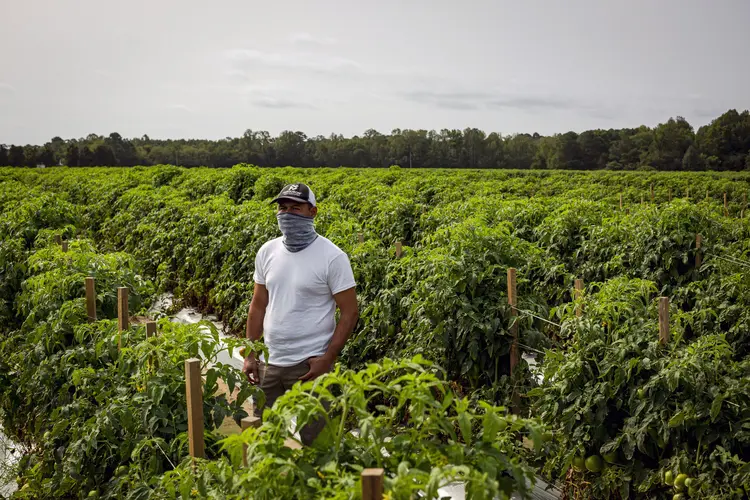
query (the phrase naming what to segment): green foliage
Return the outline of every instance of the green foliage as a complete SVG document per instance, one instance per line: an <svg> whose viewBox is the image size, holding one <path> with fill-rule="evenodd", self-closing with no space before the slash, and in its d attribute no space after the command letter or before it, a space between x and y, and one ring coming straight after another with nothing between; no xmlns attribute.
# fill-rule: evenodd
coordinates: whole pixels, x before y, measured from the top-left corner
<svg viewBox="0 0 750 500"><path fill-rule="evenodd" d="M600 475L593 475L590 498L633 497L638 493L667 494L660 478L667 468L679 468L700 477L701 498L729 498L735 488L748 484L750 466L742 459L718 468L709 458L710 450L721 449L737 457L746 457L750 446L750 433L737 422L748 422L747 405L750 401L750 363L738 357L725 335L711 332L689 339L685 327L693 322L692 313L674 312L670 342L665 347L658 343L658 323L654 282L616 278L605 283L592 285L593 291L585 302L585 319L573 319L571 307L560 308L566 320L564 332L570 336L565 351L547 351L543 376L549 382L529 393L536 398L533 412L557 430L557 453L545 464L545 470L554 476L564 477L576 456L615 454L615 458Z"/></svg>
<svg viewBox="0 0 750 500"><path fill-rule="evenodd" d="M314 381L296 385L264 413L262 426L224 440L222 447L229 453L229 458L199 463L197 472L191 475L189 462L164 475L154 494L160 498L179 498L182 492L196 491L203 497L233 498L357 498L361 489L359 475L363 468L376 467L386 469L385 490L389 499L409 499L421 491L425 498L438 498L437 488L458 481L466 482L467 499L510 498L512 492L526 499L535 476L523 459L530 452L522 447L519 436L528 436L540 451L543 447L543 431L537 422L508 415L504 409L483 402L472 408L467 399L460 399L434 366L417 355L414 359L397 362L386 359L359 372L339 369ZM325 427L313 444L296 450L286 447L285 440L293 437L292 430L297 429L316 418L325 418ZM242 445L247 445L248 468L241 467Z"/></svg>
<svg viewBox="0 0 750 500"><path fill-rule="evenodd" d="M479 446L486 404L508 404L513 389L521 394L520 409L539 416L555 433L542 447L551 454L532 459L548 476L581 486L590 498L650 498L673 494L675 486L662 483L665 471L689 474L695 498L729 498L748 485L748 374L750 285L745 277L750 244L750 223L741 218L750 175L723 173L456 171L317 169L262 169L244 165L228 170L174 168L0 170L0 403L5 431L34 449L25 465L32 495L74 494L81 485L113 497L190 494L245 497L261 485L265 495L333 496L356 492L359 469L382 460L394 498L454 478L468 481L478 498L507 489L492 469L509 471L506 461L481 463L471 447L499 460L497 452ZM178 301L218 315L234 334L244 333L256 253L262 244L280 234L269 199L287 182L309 182L321 203L315 228L346 251L354 268L361 318L341 357L343 369L330 377L335 411L321 449L285 450L282 445L290 415L304 416L330 397L313 385L293 390L288 403L279 403L253 440L258 465L241 472L235 464L239 441L228 440L224 449L211 430L226 416L241 416L237 407L219 398L206 407L211 462L200 462L198 476L185 464L184 387L180 388L184 358L202 353L209 360L219 348L217 334L162 322L160 338L146 341L142 327L123 332L127 348L118 352L114 318L116 287L129 287L132 312L147 307L154 292L172 291ZM645 128L609 137L606 132L565 137L565 148L549 147L540 162L602 161L603 143L619 140L622 161L634 168L648 160L661 167L675 159L649 155L656 139L676 153L684 148L685 124L668 122L658 134ZM406 402L382 388L360 416L358 391L366 372L396 365L423 381L435 368L378 360L426 357L446 371L427 385L433 400L422 408L424 394ZM535 352L546 378L537 383L523 360L513 380L507 375L513 322L518 325L521 352ZM97 278L99 323L85 324L82 279L90 274ZM218 378L239 384L243 399L251 391L229 367L207 364L205 394L214 394ZM670 343L659 347L656 299L660 294L672 298ZM505 273L513 266L518 271L519 317L510 314ZM398 154L418 163L427 151L416 133L400 144ZM508 138L508 161L520 162L532 137ZM391 442L376 434L354 435L370 419L392 434ZM434 411L449 391L456 395L442 421ZM588 283L584 299L574 300L571 284L576 277ZM525 470L520 450L501 448L502 456ZM70 242L67 254L57 247L56 235ZM453 434L422 425L453 425ZM381 445L397 458L376 457ZM403 258L396 259L394 245L403 242ZM411 406L423 412L419 426L414 419ZM728 194L728 218L723 212L723 192ZM696 234L702 234L701 252L696 251ZM117 428L114 441L104 428ZM522 482L511 472L514 489Z"/></svg>
<svg viewBox="0 0 750 500"><path fill-rule="evenodd" d="M151 286L138 275L131 257L122 254L96 255L85 240L72 245L68 253L48 247L30 256L28 266L31 275L24 283L17 307L26 319L22 330L3 331L0 347L0 413L3 428L15 441L32 445L19 466L25 488L22 493L36 498L69 497L90 489L100 490L104 497L119 498L137 489L137 478L148 478L170 469L187 455L186 433L187 425L184 359L201 357L206 371L204 399L209 457L220 455L214 430L229 415L237 422L246 415L240 404L257 392L235 368L216 362L218 352L245 344L239 339L224 346L211 323L183 326L161 320L158 336L146 340L144 327L134 326L121 334L112 318L116 312L110 295L116 284L129 284L136 291L134 305L149 298ZM98 313L106 319L88 324L83 296L83 277L94 273L100 288ZM215 381L220 377L227 383L230 393L239 385L239 395L232 403L219 391ZM114 473L124 467L129 477ZM120 338L124 349L118 351Z"/></svg>

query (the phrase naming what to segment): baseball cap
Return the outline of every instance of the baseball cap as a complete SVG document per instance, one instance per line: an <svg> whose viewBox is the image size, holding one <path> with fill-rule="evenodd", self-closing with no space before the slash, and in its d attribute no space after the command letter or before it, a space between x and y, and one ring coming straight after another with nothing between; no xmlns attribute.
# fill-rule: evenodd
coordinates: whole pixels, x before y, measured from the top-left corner
<svg viewBox="0 0 750 500"><path fill-rule="evenodd" d="M316 201L315 196L311 189L306 185L302 183L298 183L294 184L289 184L283 187L277 197L273 199L270 203L274 203L282 199L287 199L305 203L310 203L314 208L316 205Z"/></svg>

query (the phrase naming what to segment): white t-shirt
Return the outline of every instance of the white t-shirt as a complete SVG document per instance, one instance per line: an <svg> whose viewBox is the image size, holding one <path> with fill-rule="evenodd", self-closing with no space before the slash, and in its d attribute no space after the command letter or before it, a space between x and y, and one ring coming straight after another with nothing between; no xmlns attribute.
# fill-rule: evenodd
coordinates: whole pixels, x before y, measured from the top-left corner
<svg viewBox="0 0 750 500"><path fill-rule="evenodd" d="M286 249L280 237L267 242L259 250L256 256L254 276L255 283L265 285L268 291L269 299L263 326L265 343L269 352L268 363L277 366L293 366L311 357L325 354L334 332L336 304L333 295L356 286L348 256L327 238L319 235L313 243L300 252L291 252Z"/></svg>

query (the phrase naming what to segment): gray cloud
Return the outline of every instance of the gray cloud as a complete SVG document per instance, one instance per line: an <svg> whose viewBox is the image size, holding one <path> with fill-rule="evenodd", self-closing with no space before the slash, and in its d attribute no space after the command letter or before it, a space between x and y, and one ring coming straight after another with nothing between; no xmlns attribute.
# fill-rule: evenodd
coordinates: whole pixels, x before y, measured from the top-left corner
<svg viewBox="0 0 750 500"><path fill-rule="evenodd" d="M270 96L268 95L264 95L255 97L250 100L250 103L260 107L274 109L315 109L315 106L303 101Z"/></svg>
<svg viewBox="0 0 750 500"><path fill-rule="evenodd" d="M489 106L497 108L509 108L530 110L545 109L572 109L589 107L572 99L567 99L551 97L531 96L517 96L513 97L504 97L488 101Z"/></svg>
<svg viewBox="0 0 750 500"><path fill-rule="evenodd" d="M428 104L447 109L460 110L495 109L502 108L522 110L555 110L586 109L592 106L579 102L576 99L548 96L493 93L481 91L449 91L417 90L402 93L402 97L408 100L424 104Z"/></svg>
<svg viewBox="0 0 750 500"><path fill-rule="evenodd" d="M290 35L289 41L294 45L313 47L320 47L333 45L338 42L335 38L324 36L314 36L306 32L300 32Z"/></svg>
<svg viewBox="0 0 750 500"><path fill-rule="evenodd" d="M167 137L224 137L242 133L249 125L275 134L286 129L303 130L309 135L336 133L352 135L367 129L476 127L505 133L526 132L552 133L601 127L652 126L682 114L697 128L729 108L750 108L750 65L743 64L750 41L750 0L724 0L720 8L702 0L530 2L511 0L480 0L462 3L459 10L448 0L431 0L427 10L412 2L337 2L224 0L216 5L196 0L180 0L180 9L170 8L169 2L76 0L76 10L60 0L5 1L3 13L17 22L5 24L0 33L3 66L0 75L0 135L7 143L43 143L53 136L79 137L92 131L107 133L116 130L128 138L149 133ZM90 23L90 18L119 20L115 23ZM188 106L193 112L168 108L170 104Z"/></svg>
<svg viewBox="0 0 750 500"><path fill-rule="evenodd" d="M188 106L184 104L173 104L168 106L168 109L190 113L194 113L194 110Z"/></svg>
<svg viewBox="0 0 750 500"><path fill-rule="evenodd" d="M300 70L318 73L357 73L363 70L362 66L355 61L345 58L301 51L293 52L266 52L253 49L230 49L225 55L232 65L235 72L245 72L250 70L265 69Z"/></svg>

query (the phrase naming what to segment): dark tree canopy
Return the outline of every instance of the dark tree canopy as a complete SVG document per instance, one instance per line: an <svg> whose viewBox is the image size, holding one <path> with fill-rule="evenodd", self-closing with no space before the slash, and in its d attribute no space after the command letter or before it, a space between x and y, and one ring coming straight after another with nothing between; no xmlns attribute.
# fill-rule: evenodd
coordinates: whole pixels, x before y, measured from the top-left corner
<svg viewBox="0 0 750 500"><path fill-rule="evenodd" d="M742 170L750 167L750 112L731 109L697 131L682 117L671 118L653 128L643 126L633 129L588 130L578 133L572 131L549 136L518 134L504 136L495 132L487 133L476 128L431 130L394 129L389 135L370 129L361 135L348 138L338 135L309 137L301 131L284 131L275 138L265 131L246 130L241 137L216 140L185 139L167 140L152 139L147 135L129 140L114 132L106 136L91 134L84 138L65 140L56 136L44 145L0 145L0 165L20 166L53 165L84 166L125 166L167 164L186 166L228 167L242 162L261 166L334 167L387 167L394 164L411 168L578 169L647 170Z"/></svg>

